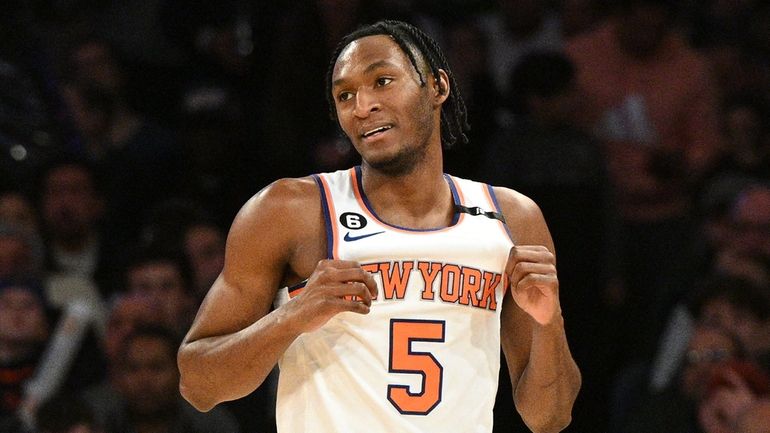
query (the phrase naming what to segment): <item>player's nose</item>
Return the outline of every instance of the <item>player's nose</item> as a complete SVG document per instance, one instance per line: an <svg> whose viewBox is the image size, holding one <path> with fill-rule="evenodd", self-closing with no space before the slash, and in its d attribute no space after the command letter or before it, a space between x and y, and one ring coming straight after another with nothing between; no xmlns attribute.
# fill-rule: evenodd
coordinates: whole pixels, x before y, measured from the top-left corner
<svg viewBox="0 0 770 433"><path fill-rule="evenodd" d="M371 92L361 88L356 94L355 99L354 115L357 117L362 118L368 117L369 114L380 110L380 101Z"/></svg>

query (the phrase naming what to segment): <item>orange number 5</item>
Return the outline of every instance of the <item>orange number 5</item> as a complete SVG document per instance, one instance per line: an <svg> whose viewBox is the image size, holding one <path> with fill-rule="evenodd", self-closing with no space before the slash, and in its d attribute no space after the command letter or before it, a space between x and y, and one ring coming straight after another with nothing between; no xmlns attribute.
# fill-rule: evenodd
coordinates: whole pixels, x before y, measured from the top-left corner
<svg viewBox="0 0 770 433"><path fill-rule="evenodd" d="M443 373L443 367L430 352L418 352L412 350L412 342L416 341L435 342L445 342L445 321L401 319L390 319L390 348L389 373L403 373L418 374L422 376L422 386L420 392L412 393L407 385L388 385L387 398L401 414L420 415L427 415L440 403L442 395Z"/></svg>

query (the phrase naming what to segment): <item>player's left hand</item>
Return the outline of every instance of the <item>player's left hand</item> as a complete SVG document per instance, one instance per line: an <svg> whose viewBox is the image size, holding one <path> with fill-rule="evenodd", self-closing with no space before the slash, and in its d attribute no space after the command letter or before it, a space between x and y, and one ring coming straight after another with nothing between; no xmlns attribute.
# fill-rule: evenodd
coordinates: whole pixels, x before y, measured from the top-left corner
<svg viewBox="0 0 770 433"><path fill-rule="evenodd" d="M556 270L554 254L544 246L538 245L518 245L511 248L506 266L506 273L509 279L511 294L517 305L537 322L542 325L547 325L560 316L561 312L558 293L559 285Z"/></svg>

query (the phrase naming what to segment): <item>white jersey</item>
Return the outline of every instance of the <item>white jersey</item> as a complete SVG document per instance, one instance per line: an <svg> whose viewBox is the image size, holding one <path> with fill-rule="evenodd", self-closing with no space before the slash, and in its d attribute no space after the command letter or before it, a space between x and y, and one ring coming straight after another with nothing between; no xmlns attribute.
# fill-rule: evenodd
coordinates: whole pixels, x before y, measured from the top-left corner
<svg viewBox="0 0 770 433"><path fill-rule="evenodd" d="M459 210L450 226L432 230L418 230L394 226L379 220L362 189L360 166L348 170L315 175L321 193L326 225L328 258L357 261L375 276L380 291L367 315L345 312L334 317L318 330L303 334L292 343L279 362L280 371L277 401L277 420L279 433L344 433L491 432L500 361L500 315L506 283L504 269L512 243L504 223L494 217L500 215L492 188L484 184L445 175ZM281 306L303 290L283 288L275 303Z"/></svg>

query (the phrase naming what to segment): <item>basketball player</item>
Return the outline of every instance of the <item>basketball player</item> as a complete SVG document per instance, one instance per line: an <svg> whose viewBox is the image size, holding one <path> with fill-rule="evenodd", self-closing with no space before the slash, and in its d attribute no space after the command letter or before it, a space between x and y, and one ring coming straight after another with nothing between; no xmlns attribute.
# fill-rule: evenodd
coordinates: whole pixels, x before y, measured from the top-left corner
<svg viewBox="0 0 770 433"><path fill-rule="evenodd" d="M279 432L490 432L498 375L501 343L510 369L516 407L527 425L535 432L556 432L568 425L581 378L568 348L560 306L552 240L538 207L516 192L446 175L442 171L442 147L465 137L465 109L445 59L435 42L411 25L386 20L360 29L343 39L333 58L327 82L332 114L363 159L360 167L298 179L281 179L261 191L244 206L231 227L223 272L213 285L179 351L182 394L200 411L249 394L259 386L277 362L280 369L276 413Z"/></svg>

